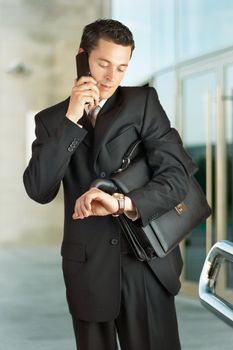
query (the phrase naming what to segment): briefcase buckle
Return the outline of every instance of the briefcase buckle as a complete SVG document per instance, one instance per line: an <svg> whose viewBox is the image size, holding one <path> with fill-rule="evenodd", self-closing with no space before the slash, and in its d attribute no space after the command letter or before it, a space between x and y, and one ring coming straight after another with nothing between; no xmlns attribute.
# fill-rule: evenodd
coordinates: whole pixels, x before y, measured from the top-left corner
<svg viewBox="0 0 233 350"><path fill-rule="evenodd" d="M183 203L180 203L176 206L175 207L176 212L180 215L182 215L187 209L187 205L186 207L185 203L181 202Z"/></svg>

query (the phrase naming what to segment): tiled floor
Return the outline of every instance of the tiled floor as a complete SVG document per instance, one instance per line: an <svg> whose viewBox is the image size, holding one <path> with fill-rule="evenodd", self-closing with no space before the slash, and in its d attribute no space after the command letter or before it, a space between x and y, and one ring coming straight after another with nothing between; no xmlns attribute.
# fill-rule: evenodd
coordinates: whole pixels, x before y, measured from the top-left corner
<svg viewBox="0 0 233 350"><path fill-rule="evenodd" d="M0 250L0 350L75 350L75 345L71 322L66 303L63 281L60 264L61 260L58 247L28 248L2 248ZM178 297L177 304L180 332L183 350L231 350L233 342L233 330L202 307L198 300Z"/></svg>

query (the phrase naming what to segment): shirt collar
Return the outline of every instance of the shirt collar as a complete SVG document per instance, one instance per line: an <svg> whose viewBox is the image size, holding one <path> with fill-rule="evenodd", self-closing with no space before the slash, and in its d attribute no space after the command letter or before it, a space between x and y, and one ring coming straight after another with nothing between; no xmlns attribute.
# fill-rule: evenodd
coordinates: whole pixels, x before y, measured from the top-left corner
<svg viewBox="0 0 233 350"><path fill-rule="evenodd" d="M107 100L108 99L103 99L98 103L98 107L99 106L102 108L106 102ZM86 113L88 114L89 112L88 104L87 103L84 107Z"/></svg>

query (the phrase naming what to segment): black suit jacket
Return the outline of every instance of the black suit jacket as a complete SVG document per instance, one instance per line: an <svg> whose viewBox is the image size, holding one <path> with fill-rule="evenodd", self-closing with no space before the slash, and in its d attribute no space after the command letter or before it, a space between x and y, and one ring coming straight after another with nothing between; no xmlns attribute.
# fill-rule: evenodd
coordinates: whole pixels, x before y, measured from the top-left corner
<svg viewBox="0 0 233 350"><path fill-rule="evenodd" d="M71 312L76 318L91 321L107 321L115 318L119 312L120 298L120 229L117 222L112 216L100 217L91 217L81 220L73 221L72 215L76 199L89 189L91 182L95 179L101 177L107 177L121 165L122 158L126 150L136 139L141 138L145 147L147 159L153 171L153 178L145 187L132 191L129 196L135 204L139 212L142 221L145 225L152 217L157 217L183 200L187 191L187 181L189 169L191 162L185 155L181 140L176 130L170 128L169 120L159 102L157 94L153 88L143 87L119 87L112 97L107 101L98 116L95 129L91 130L90 124L84 115L80 121L83 125L83 129L65 117L67 111L69 99L38 113L35 118L36 124L36 139L32 146L32 157L24 174L24 182L27 193L34 200L40 203L48 203L55 197L62 181L64 189L65 212L64 235L61 252L63 259L63 269L69 307ZM182 261L178 247L164 259L156 259L148 264L167 290L172 294L176 294L180 287L179 277L182 267Z"/></svg>

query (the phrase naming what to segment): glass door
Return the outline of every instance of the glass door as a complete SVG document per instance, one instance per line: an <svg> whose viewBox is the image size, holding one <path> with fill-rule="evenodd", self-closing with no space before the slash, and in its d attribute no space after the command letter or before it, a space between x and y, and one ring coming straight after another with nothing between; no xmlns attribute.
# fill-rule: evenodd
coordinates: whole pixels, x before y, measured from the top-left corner
<svg viewBox="0 0 233 350"><path fill-rule="evenodd" d="M226 177L227 199L227 233L226 238L231 241L233 241L233 64L229 64L224 67L224 92L223 96L224 106L225 127L226 131L225 139L226 145ZM233 283L233 275L232 277L232 285Z"/></svg>
<svg viewBox="0 0 233 350"><path fill-rule="evenodd" d="M224 65L223 72L224 77L223 98L222 96L224 107L223 105L224 115L225 136L226 160L226 239L233 242L233 63ZM229 302L233 302L233 263L229 262L226 262L226 267L224 272L223 283L223 288L220 288L221 292L220 294L224 296Z"/></svg>
<svg viewBox="0 0 233 350"><path fill-rule="evenodd" d="M233 63L226 63L224 62L222 66L222 88L219 93L218 99L220 108L218 110L218 123L219 127L217 131L219 141L217 149L218 164L217 171L217 178L222 178L222 181L218 181L217 185L217 240L223 240L225 239L233 242ZM229 260L223 260L221 266L219 273L218 280L215 286L215 293L230 304L233 304L233 263Z"/></svg>
<svg viewBox="0 0 233 350"><path fill-rule="evenodd" d="M206 222L201 224L193 230L182 244L182 251L184 260L183 281L183 293L197 296L197 286L206 254L216 241L227 239L233 242L233 60L232 56L203 62L184 69L179 72L179 76L181 84L180 105L181 112L180 127L185 148L199 167L196 177L206 194L212 209L212 215ZM217 288L217 292L223 297L232 300L233 292L233 264L226 264L221 270L221 274Z"/></svg>
<svg viewBox="0 0 233 350"><path fill-rule="evenodd" d="M215 110L216 88L216 72L211 70L191 74L183 77L182 82L182 121L181 125L183 142L186 149L196 163L199 169L196 175L197 179L208 196L209 201L214 211L213 202L214 204L215 193L213 186L215 174L216 134L216 114ZM183 276L184 281L189 283L189 288L192 283L197 284L206 254L207 237L211 236L211 241L215 236L215 229L213 229L215 221L214 215L211 219L211 226L205 222L201 224L192 231L184 242L183 251L183 256L185 262ZM210 233L207 235L207 230Z"/></svg>

